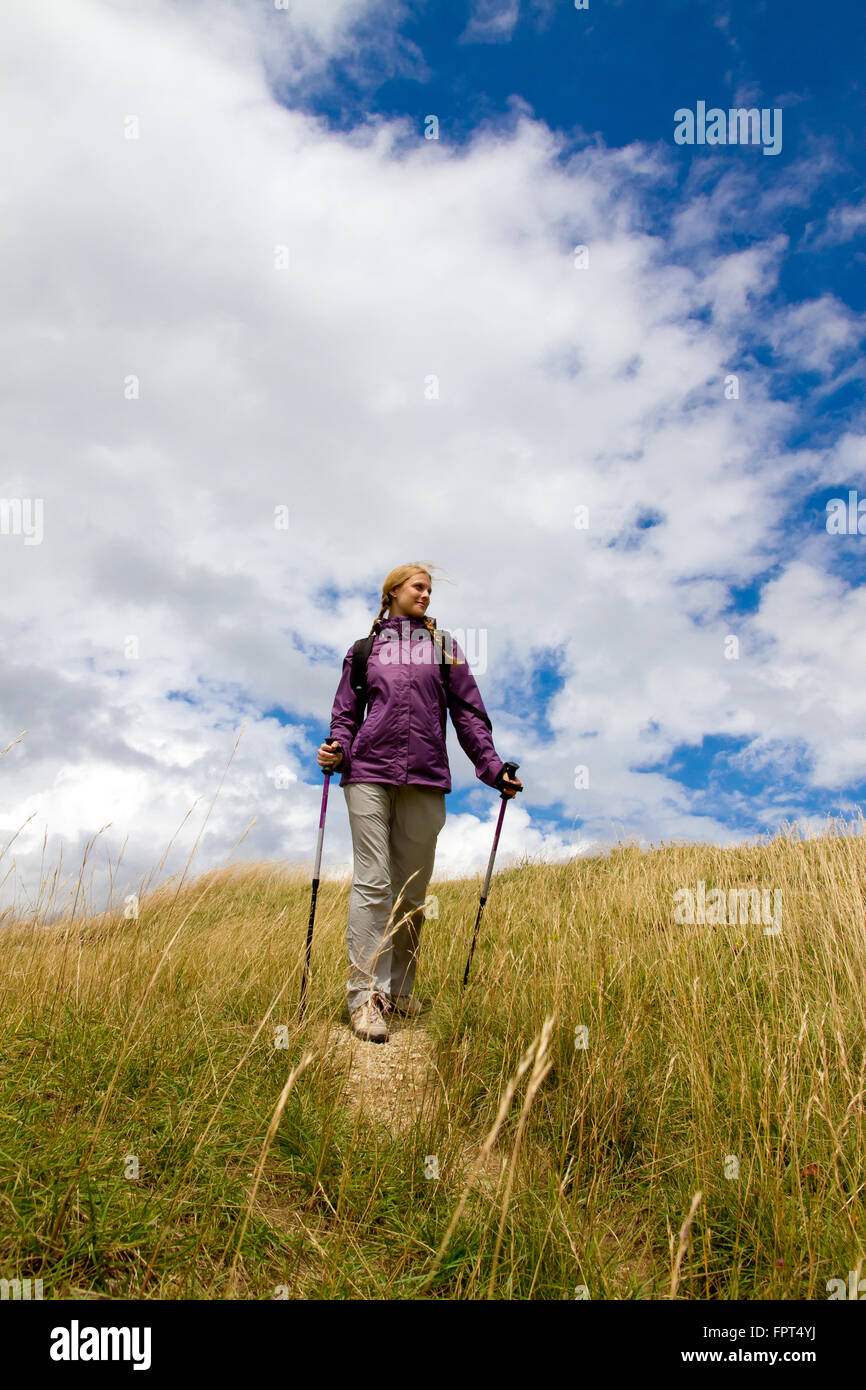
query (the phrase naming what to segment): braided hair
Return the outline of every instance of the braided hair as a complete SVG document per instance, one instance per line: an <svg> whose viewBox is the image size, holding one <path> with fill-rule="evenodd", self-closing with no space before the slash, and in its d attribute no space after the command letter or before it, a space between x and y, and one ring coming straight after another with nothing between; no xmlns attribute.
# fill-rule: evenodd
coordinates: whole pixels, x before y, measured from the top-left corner
<svg viewBox="0 0 866 1390"><path fill-rule="evenodd" d="M371 627L369 635L373 635L391 605L391 591L399 587L415 574L424 573L432 581L430 571L425 565L416 563L397 566L388 573L382 585L380 610ZM454 652L446 653L441 635L436 631L435 620L425 616L423 622L439 652L439 659L449 664L458 664Z"/></svg>

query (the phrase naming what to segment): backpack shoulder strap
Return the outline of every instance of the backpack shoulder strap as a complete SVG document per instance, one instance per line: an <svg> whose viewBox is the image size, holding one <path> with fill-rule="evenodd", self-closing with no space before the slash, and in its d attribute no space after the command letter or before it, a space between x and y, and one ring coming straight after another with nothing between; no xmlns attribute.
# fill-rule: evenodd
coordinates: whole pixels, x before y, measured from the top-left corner
<svg viewBox="0 0 866 1390"><path fill-rule="evenodd" d="M368 699L368 694L366 672L367 662L373 646L376 633L359 639L353 644L350 683L356 697L356 710L359 724L363 719Z"/></svg>
<svg viewBox="0 0 866 1390"><path fill-rule="evenodd" d="M455 702L469 709L482 719L487 728L492 734L492 724L487 714L465 700L452 688L450 677L451 663L446 661L441 664L442 676L446 697L446 704L450 701ZM440 629L444 650L449 656L453 656L452 638L450 632Z"/></svg>
<svg viewBox="0 0 866 1390"><path fill-rule="evenodd" d="M451 661L443 661L441 664L441 671L447 699L451 684L450 679ZM441 629L440 634L442 641L444 651L449 657L453 657L453 648L452 637L449 631Z"/></svg>

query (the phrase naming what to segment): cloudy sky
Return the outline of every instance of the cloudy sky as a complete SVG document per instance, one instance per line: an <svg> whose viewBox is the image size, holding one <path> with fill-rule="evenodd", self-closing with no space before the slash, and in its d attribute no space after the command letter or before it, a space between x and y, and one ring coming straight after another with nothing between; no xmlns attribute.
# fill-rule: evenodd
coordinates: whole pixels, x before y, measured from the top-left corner
<svg viewBox="0 0 866 1390"><path fill-rule="evenodd" d="M563 858L627 839L732 841L856 813L866 788L866 582L855 503L866 494L862 348L866 321L866 168L862 6L849 0L816 13L804 0L735 5L721 0L596 0L580 11L565 0L164 0L13 0L1 18L3 489L0 543L4 653L0 691L4 903L63 898L83 864L91 902L182 867L195 844L195 870L240 858L311 861L323 778L316 765L346 647L370 629L385 572L406 560L436 564L431 611L440 626L474 634L487 659L476 672L501 757L517 759L527 792L509 807L500 854ZM482 870L498 805L448 731L454 789L436 860L439 875ZM775 118L782 145L677 142L677 112L745 107ZM346 804L334 782L324 854L331 873L351 864ZM854 535L828 531L827 502L853 494Z"/></svg>

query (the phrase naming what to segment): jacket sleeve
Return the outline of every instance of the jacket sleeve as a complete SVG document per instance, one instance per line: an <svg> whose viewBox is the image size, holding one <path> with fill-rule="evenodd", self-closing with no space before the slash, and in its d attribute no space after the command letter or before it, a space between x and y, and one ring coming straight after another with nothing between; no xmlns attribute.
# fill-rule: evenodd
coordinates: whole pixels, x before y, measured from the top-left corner
<svg viewBox="0 0 866 1390"><path fill-rule="evenodd" d="M331 712L330 737L337 740L340 744L343 756L337 770L341 773L349 773L351 768L349 752L351 744L358 730L358 725L355 693L351 687L352 650L351 646L344 660L341 676Z"/></svg>
<svg viewBox="0 0 866 1390"><path fill-rule="evenodd" d="M488 786L495 786L497 778L504 768L504 763L496 753L491 733L482 717L486 712L477 684L459 644L452 638L456 663L451 665L449 676L448 708L461 747L475 767L477 777Z"/></svg>

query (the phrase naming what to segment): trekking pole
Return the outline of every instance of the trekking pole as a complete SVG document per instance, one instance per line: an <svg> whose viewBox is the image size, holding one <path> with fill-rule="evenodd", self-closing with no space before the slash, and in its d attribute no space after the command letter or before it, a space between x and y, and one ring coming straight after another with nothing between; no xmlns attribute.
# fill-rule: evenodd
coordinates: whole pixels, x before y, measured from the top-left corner
<svg viewBox="0 0 866 1390"><path fill-rule="evenodd" d="M324 782L313 876L311 906L306 943L305 961L302 979L299 1010L299 1021L303 1019L305 1007L305 998L311 955L311 950L318 889L330 776L334 768L323 768ZM337 740L329 738L325 741L328 746L335 744Z"/></svg>
<svg viewBox="0 0 866 1390"><path fill-rule="evenodd" d="M462 986L465 989L474 952L481 916L487 899L491 876L507 803L510 798L503 792L501 798L501 804L491 852L489 859L473 933L471 946L465 969ZM504 762L505 774L511 779L515 779L519 764L515 762Z"/></svg>

